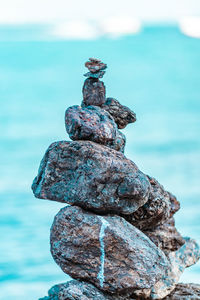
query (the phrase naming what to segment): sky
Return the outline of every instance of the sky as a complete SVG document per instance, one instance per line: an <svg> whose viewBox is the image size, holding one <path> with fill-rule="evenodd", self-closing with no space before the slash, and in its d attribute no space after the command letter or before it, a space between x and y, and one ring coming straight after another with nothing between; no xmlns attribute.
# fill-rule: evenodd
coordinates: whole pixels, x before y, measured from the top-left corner
<svg viewBox="0 0 200 300"><path fill-rule="evenodd" d="M200 0L122 0L124 1L116 0L103 0L99 1L89 0L24 0L0 0L0 24L32 23L47 23L58 22L70 19L86 19L97 20L112 16L129 16L138 18L143 21L149 22L154 21L172 21L177 20L184 16L200 16Z"/></svg>

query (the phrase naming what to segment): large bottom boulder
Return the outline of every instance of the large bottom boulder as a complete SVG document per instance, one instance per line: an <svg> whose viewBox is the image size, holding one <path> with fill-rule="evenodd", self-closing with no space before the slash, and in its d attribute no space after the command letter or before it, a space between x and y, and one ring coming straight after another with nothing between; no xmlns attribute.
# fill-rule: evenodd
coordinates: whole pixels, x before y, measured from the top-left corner
<svg viewBox="0 0 200 300"><path fill-rule="evenodd" d="M74 206L63 207L55 218L51 230L51 252L53 257L62 270L73 278L83 280L91 283L101 290L111 293L126 293L136 289L151 289L160 280L165 276L166 272L170 267L170 263L165 255L148 237L135 227L129 223L124 218L117 216L101 216L85 211L78 207Z"/></svg>
<svg viewBox="0 0 200 300"><path fill-rule="evenodd" d="M89 283L85 282L81 282L77 280L71 280L71 281L53 286L48 292L48 296L38 299L41 300L124 300L127 298L126 296L110 295L99 290L93 285Z"/></svg>
<svg viewBox="0 0 200 300"><path fill-rule="evenodd" d="M89 283L77 281L78 280L71 280L71 281L53 286L48 292L48 296L38 299L41 300L138 300L143 299L133 296L125 295L127 296L119 295L110 295L97 289L96 287ZM189 284L179 283L171 294L167 296L164 300L200 300L200 284Z"/></svg>

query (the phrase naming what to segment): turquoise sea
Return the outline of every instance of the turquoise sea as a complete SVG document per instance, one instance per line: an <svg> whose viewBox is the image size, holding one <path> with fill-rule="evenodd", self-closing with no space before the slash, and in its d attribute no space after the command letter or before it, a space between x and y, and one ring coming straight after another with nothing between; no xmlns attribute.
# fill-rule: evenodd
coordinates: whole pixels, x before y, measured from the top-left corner
<svg viewBox="0 0 200 300"><path fill-rule="evenodd" d="M68 139L64 124L64 111L70 105L80 104L82 97L81 91L84 78L81 74L85 73L84 62L90 57L100 58L109 65L104 79L107 89L107 96L112 96L135 111L137 115L137 122L128 126L123 132L127 135L126 155L136 163L142 171L158 179L166 188L177 196L181 203L181 209L176 215L177 228L185 236L191 236L200 242L200 40L184 36L176 26L150 26L144 28L141 33L133 36L125 36L114 39L102 38L90 41L66 41L37 39L37 30L29 39L30 27L23 38L19 38L14 28L0 28L0 181L0 278L0 299L34 300L45 295L52 285L69 279L54 262L49 251L49 232L54 216L63 205L52 201L35 199L31 191L31 184L46 149L54 141ZM200 283L200 263L184 271L181 281Z"/></svg>

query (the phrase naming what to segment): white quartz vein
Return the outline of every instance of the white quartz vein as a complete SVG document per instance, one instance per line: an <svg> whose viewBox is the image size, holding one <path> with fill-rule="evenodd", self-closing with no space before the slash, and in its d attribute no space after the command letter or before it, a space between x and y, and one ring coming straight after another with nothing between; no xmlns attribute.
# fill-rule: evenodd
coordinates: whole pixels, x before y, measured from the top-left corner
<svg viewBox="0 0 200 300"><path fill-rule="evenodd" d="M104 269L105 255L104 242L105 230L109 224L103 217L99 217L101 220L101 227L99 237L100 245L101 255L100 259L101 263L99 272L97 278L99 279L100 287L103 287L104 281Z"/></svg>

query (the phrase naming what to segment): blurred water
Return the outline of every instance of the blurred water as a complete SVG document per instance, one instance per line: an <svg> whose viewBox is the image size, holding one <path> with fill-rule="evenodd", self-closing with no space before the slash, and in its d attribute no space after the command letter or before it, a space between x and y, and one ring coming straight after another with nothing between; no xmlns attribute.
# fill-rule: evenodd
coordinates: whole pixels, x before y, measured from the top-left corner
<svg viewBox="0 0 200 300"><path fill-rule="evenodd" d="M147 27L138 35L124 37L114 40L104 38L92 41L29 41L0 42L0 140L0 198L1 202L0 219L1 240L0 247L0 273L1 277L0 290L0 299L32 300L44 295L53 284L66 281L68 278L53 261L49 251L49 232L54 216L63 205L57 202L34 199L30 187L43 154L52 141L68 139L64 125L64 112L67 107L81 102L81 90L84 79L82 75L85 71L83 64L89 56L99 57L109 65L104 79L107 89L107 95L115 97L137 113L137 122L123 130L127 137L126 155L134 161L144 172L157 178L165 187L176 195L181 202L182 208L176 215L176 223L180 233L196 238L200 243L200 135L200 40L184 37L176 27ZM198 263L186 271L182 278L186 282L200 282L200 267Z"/></svg>

